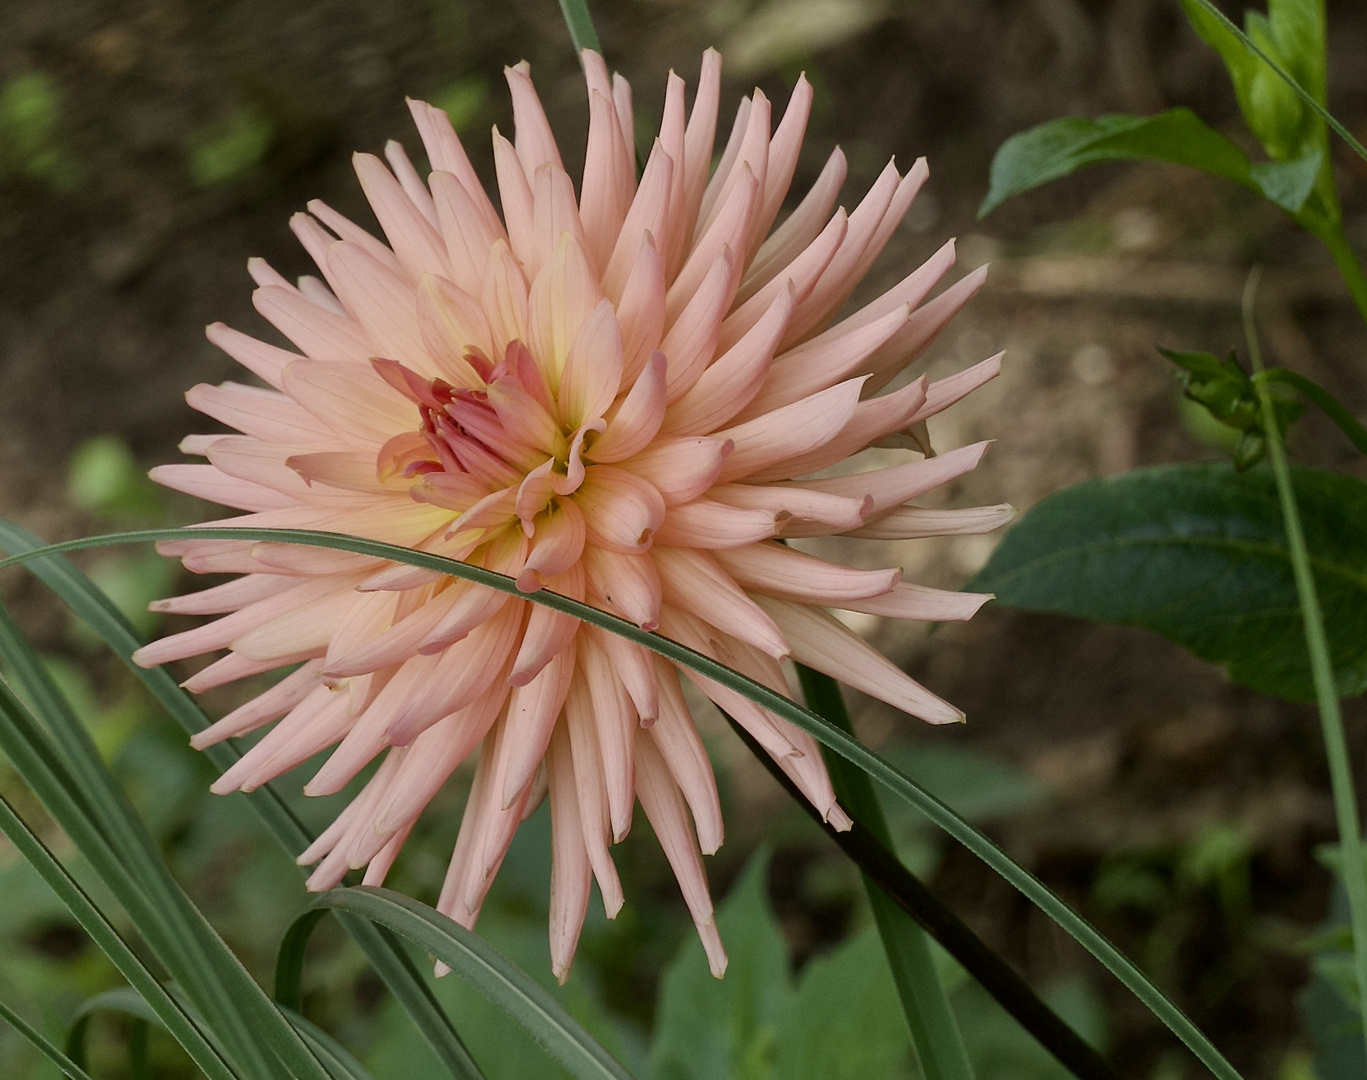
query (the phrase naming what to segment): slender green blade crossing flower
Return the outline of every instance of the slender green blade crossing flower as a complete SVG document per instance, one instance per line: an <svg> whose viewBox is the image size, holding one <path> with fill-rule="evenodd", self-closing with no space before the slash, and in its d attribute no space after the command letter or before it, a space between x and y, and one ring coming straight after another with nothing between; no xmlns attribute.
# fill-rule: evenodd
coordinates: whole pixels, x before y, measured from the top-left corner
<svg viewBox="0 0 1367 1080"><path fill-rule="evenodd" d="M485 193L445 113L418 101L409 103L432 172L425 182L397 142L354 163L385 241L317 201L290 223L322 274L292 284L259 259L251 262L256 307L299 351L288 351L216 323L208 337L267 385L194 386L189 403L240 434L190 435L181 448L208 461L155 468L159 482L242 512L228 524L338 531L461 559L602 608L683 643L787 694L781 660L797 659L934 724L963 718L844 627L826 608L932 621L968 618L986 598L903 583L900 570L859 571L802 553L779 540L836 535L888 539L991 531L1010 517L1010 507L928 510L911 501L974 468L987 444L842 475L817 477L876 443L915 445L899 437L998 374L999 355L933 384L923 378L886 390L982 284L980 270L926 300L954 260L952 243L862 309L836 319L928 176L924 160L903 174L891 162L851 212L835 208L846 165L836 149L811 189L776 229L806 127L813 91L801 78L776 126L760 90L743 100L715 170L721 57L707 52L690 110L683 80L670 74L659 134L637 180L630 87L593 52L584 53L590 119L586 161L576 193L524 64L508 69L517 138L493 135L501 216ZM213 787L248 791L333 747L305 792L335 794L377 757L383 760L359 794L301 857L317 890L364 866L366 884L382 883L422 810L461 762L477 754L473 783L437 909L471 928L518 824L549 796L553 835L550 928L552 970L566 978L596 879L609 917L624 903L609 847L626 836L639 800L668 856L717 976L726 968L701 858L723 842L715 778L683 694L681 675L748 729L830 823L848 828L813 739L740 695L569 616L469 582L357 555L250 541L188 539L161 545L194 572L240 574L228 583L154 605L160 611L221 617L140 650L144 666L228 650L184 684L195 693L284 667L294 670L195 738L199 748L275 724Z"/></svg>

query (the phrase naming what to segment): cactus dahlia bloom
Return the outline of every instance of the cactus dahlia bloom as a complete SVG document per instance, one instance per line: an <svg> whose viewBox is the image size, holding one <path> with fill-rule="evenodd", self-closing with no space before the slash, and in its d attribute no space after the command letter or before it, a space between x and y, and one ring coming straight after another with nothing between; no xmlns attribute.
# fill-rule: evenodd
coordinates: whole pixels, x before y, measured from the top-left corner
<svg viewBox="0 0 1367 1080"><path fill-rule="evenodd" d="M241 434L190 436L182 448L208 462L158 467L158 482L244 512L231 525L332 530L453 557L515 578L520 591L554 590L688 645L786 694L780 661L792 657L934 724L963 718L842 626L827 607L923 621L967 618L984 598L903 584L899 570L858 571L804 554L779 539L839 535L887 539L988 531L1009 509L929 510L909 501L974 468L986 444L852 474L809 479L876 443L887 445L998 373L998 357L932 385L923 378L880 394L981 285L977 272L923 303L954 258L951 244L870 304L836 322L836 313L890 237L928 173L920 160L904 176L890 163L852 212L834 208L846 167L837 149L810 191L775 230L799 152L813 92L800 79L776 128L762 92L743 100L716 169L712 169L721 61L709 51L690 111L681 78L670 75L659 134L637 180L630 89L595 53L584 54L591 114L585 168L576 193L524 65L508 70L517 139L492 133L501 216L484 192L444 112L410 103L432 172L425 183L397 143L354 164L386 241L315 201L291 225L322 273L293 285L261 261L251 263L256 307L299 351L288 351L215 324L208 337L267 385L195 386L189 404ZM626 837L638 799L671 863L716 974L726 966L699 853L715 852L724 836L714 777L681 689L680 675L746 727L834 827L848 828L813 739L738 695L618 637L517 597L424 570L337 551L244 540L183 539L162 546L194 572L242 575L222 585L153 605L159 611L222 617L141 649L144 666L227 649L184 685L195 692L285 667L293 671L194 738L197 748L275 724L213 787L248 791L334 746L305 791L334 794L379 755L382 763L336 821L300 857L316 890L336 885L351 867L380 884L425 805L458 766L478 751L473 783L437 908L471 927L518 824L549 796L553 835L550 928L552 970L566 977L595 879L610 917L624 900L608 847Z"/></svg>

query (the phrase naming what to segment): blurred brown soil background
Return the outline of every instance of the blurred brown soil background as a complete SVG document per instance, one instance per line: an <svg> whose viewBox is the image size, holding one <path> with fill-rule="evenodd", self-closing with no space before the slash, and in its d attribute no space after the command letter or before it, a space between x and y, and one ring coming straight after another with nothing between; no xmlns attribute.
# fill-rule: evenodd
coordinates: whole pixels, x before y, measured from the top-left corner
<svg viewBox="0 0 1367 1080"><path fill-rule="evenodd" d="M931 427L938 447L997 439L983 467L947 494L954 505L1009 501L1025 509L1059 486L1148 464L1213 457L1181 424L1174 384L1154 345L1223 351L1240 342L1238 300L1249 266L1264 264L1265 333L1273 360L1316 378L1359 414L1367 410L1366 337L1326 254L1274 209L1232 185L1162 166L1097 168L1014 201L977 222L992 153L1010 134L1050 118L1190 106L1216 127L1243 138L1222 65L1185 25L1175 0L705 0L604 0L594 6L609 62L632 81L641 129L654 124L670 66L692 83L703 47L723 49L730 103L756 83L780 103L799 69L816 84L817 102L794 189L803 190L837 142L851 161L846 201L857 200L887 159L930 158L931 179L861 295L871 295L957 234L961 270L992 261L988 286L931 350L924 366L936 378L1005 348L1006 374ZM574 173L587 117L575 59L553 0L300 0L7 0L0 11L0 83L37 71L56 88L55 172L0 165L0 513L56 540L96 529L66 502L63 479L68 453L92 434L118 433L145 465L177 459L177 440L204 424L181 399L192 383L240 377L233 363L204 342L203 325L217 319L259 334L244 261L261 254L289 277L310 270L285 223L311 197L370 222L349 165L352 149L376 152L393 136L416 148L403 100L406 94L451 105L480 174L491 178L487 128L512 129L500 68L527 58ZM990 827L1002 844L1136 954L1164 956L1162 981L1249 1076L1274 1076L1288 1047L1305 1046L1293 1000L1308 975L1305 960L1283 946L1324 917L1330 880L1309 853L1333 834L1327 781L1314 713L1232 688L1218 671L1145 633L988 608L972 622L927 634L874 624L863 628L929 686L968 711L963 730L917 730L882 706L858 705L865 737L982 746L1020 765L1050 790L1046 805ZM1234 823L1249 840L1252 924L1235 934L1208 895L1155 922L1091 903L1099 868L1116 853L1189 843L1215 823ZM950 852L934 887L1032 979L1088 967L1078 948L967 854ZM1331 108L1367 140L1367 7L1358 0L1329 2ZM905 566L909 579L955 588L986 560L992 544L979 538L849 556ZM1147 1076L1174 1043L1138 1005L1092 967L1113 1011L1116 1060ZM1367 256L1367 166L1335 148L1351 240ZM1300 460L1363 474L1346 444L1312 416L1296 431ZM56 648L62 626L27 582L10 575L0 590L39 639ZM822 916L775 898L800 954L830 936ZM733 790L757 809L774 805L774 791L738 759ZM1348 705L1354 744L1363 751L1361 702ZM733 819L733 845L758 829Z"/></svg>

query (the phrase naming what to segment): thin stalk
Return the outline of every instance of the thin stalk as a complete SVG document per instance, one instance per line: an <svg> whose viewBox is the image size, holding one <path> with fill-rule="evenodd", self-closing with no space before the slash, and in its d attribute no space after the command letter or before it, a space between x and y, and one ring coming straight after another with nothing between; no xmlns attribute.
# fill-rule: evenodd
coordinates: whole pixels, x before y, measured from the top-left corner
<svg viewBox="0 0 1367 1080"><path fill-rule="evenodd" d="M567 614L618 635L741 694L778 717L796 725L832 749L956 839L1050 917L1103 964L1221 1080L1239 1080L1239 1074L1212 1042L1135 964L1037 878L1007 856L991 840L879 756L817 714L781 694L693 650L622 619L546 589L530 595L519 591L514 578L442 556L348 535L307 530L202 526L186 529L149 529L92 537L32 548L27 539L13 545L25 549L0 560L0 570L36 559L47 565L53 556L69 551L146 541L196 539L257 539L342 550L432 570L479 584ZM22 531L0 520L0 537L27 537Z"/></svg>
<svg viewBox="0 0 1367 1080"><path fill-rule="evenodd" d="M1328 249L1344 281L1363 320L1367 323L1367 277L1340 225L1315 233Z"/></svg>
<svg viewBox="0 0 1367 1080"><path fill-rule="evenodd" d="M1209 0L1195 0L1204 10L1218 21L1245 46L1247 50L1259 58L1293 90L1309 108L1313 111L1360 157L1367 161L1367 150L1340 121L1335 118L1321 103L1263 50L1238 26L1233 22Z"/></svg>
<svg viewBox="0 0 1367 1080"><path fill-rule="evenodd" d="M1263 383L1256 383L1269 455L1280 500L1300 606L1328 762L1342 855L1342 873L1349 901L1362 1036L1367 1048L1367 885L1361 851L1358 805L1324 624L1287 459L1276 420L1273 402ZM1254 317L1254 303L1259 274L1256 267L1245 288L1242 316L1254 373L1264 370Z"/></svg>
<svg viewBox="0 0 1367 1080"><path fill-rule="evenodd" d="M602 49L589 11L585 0L560 0L560 6L577 54L587 49L601 54Z"/></svg>
<svg viewBox="0 0 1367 1080"><path fill-rule="evenodd" d="M867 878L874 881L978 982L1012 1018L1079 1080L1119 1080L1120 1075L1105 1058L1061 1019L1007 963L950 909L943 905L889 848L873 837L868 829L857 828L842 832L833 828L748 731L727 715L732 730L777 783Z"/></svg>
<svg viewBox="0 0 1367 1080"><path fill-rule="evenodd" d="M917 1059L927 1080L972 1080L973 1074L958 1027L936 968L929 937L876 880L861 869L861 876L899 996ZM855 819L877 842L890 849L891 839L877 795L867 774L826 748L822 750L838 797ZM854 731L838 687L830 677L798 664L799 678L807 705L849 735Z"/></svg>

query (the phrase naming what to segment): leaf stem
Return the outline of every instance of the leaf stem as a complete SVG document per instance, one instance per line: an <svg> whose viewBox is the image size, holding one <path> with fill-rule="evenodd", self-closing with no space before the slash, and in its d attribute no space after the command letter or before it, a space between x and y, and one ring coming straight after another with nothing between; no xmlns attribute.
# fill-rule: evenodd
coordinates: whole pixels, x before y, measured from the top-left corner
<svg viewBox="0 0 1367 1080"><path fill-rule="evenodd" d="M562 13L568 28L577 55L587 49L601 54L602 50L586 0L559 0Z"/></svg>
<svg viewBox="0 0 1367 1080"><path fill-rule="evenodd" d="M1367 879L1364 875L1357 800L1323 619L1288 464L1270 395L1262 382L1255 383L1261 406L1264 431L1281 506L1302 616L1313 681L1327 755L1342 855L1342 873L1348 897L1363 1040L1367 1047ZM1254 305L1259 274L1256 267L1249 277L1243 300L1243 317L1251 364L1256 374L1264 369L1254 316Z"/></svg>
<svg viewBox="0 0 1367 1080"><path fill-rule="evenodd" d="M873 837L871 830L857 827L842 833L826 822L815 807L746 729L727 715L732 730L781 787L843 853L904 910L1047 1051L1080 1080L1119 1080L1120 1075L1103 1056L1063 1021L1005 961L907 869L892 850Z"/></svg>
<svg viewBox="0 0 1367 1080"><path fill-rule="evenodd" d="M1328 249L1344 281L1363 320L1367 323L1367 277L1340 225L1315 231L1317 236Z"/></svg>
<svg viewBox="0 0 1367 1080"><path fill-rule="evenodd" d="M1363 159L1367 161L1367 149L1308 91L1277 63L1244 32L1209 0L1194 0L1198 5L1219 22L1244 45L1247 50L1259 58L1293 90L1309 108L1313 111Z"/></svg>
<svg viewBox="0 0 1367 1080"><path fill-rule="evenodd" d="M862 867L861 875L903 1009L919 1064L926 1080L972 1080L973 1074L958 1026L936 969L928 935ZM891 840L880 804L868 775L824 747L823 752L838 797L873 839L890 849ZM809 707L852 736L853 729L838 686L830 677L798 664L798 676Z"/></svg>

